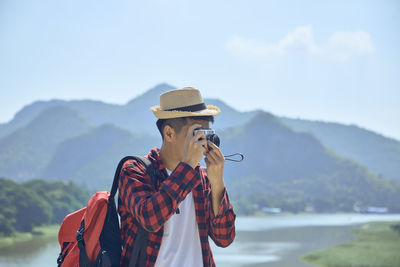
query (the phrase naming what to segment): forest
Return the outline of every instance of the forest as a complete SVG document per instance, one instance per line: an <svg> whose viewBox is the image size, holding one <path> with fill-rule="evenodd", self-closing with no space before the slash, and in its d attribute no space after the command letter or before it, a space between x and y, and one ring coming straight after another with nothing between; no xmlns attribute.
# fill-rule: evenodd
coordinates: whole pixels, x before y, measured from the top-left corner
<svg viewBox="0 0 400 267"><path fill-rule="evenodd" d="M35 179L19 183L9 179L4 178L0 178L0 236L10 236L17 232L31 232L35 226L39 226L49 224L60 224L66 215L85 206L90 196L89 192L82 189L73 182L64 183L60 181L49 182L39 179Z"/></svg>

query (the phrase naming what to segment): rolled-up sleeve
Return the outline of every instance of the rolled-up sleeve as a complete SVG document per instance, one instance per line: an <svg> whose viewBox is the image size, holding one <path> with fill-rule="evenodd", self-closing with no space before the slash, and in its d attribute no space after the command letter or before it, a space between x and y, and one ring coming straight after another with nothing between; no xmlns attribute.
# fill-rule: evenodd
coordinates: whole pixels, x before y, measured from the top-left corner
<svg viewBox="0 0 400 267"><path fill-rule="evenodd" d="M172 216L179 205L190 191L202 181L197 170L193 169L190 165L184 162L180 162L172 172L170 176L161 183L158 192L151 183L150 177L146 172L144 166L138 165L137 161L131 161L130 164L125 164L121 170L119 182L119 195L121 203L146 230L150 232L157 232L166 221Z"/></svg>
<svg viewBox="0 0 400 267"><path fill-rule="evenodd" d="M230 202L226 187L225 185L223 192L223 194L217 215L215 216L212 205L212 193L208 194L208 207L209 229L209 234L211 238L217 246L222 247L226 247L232 243L235 237L235 223L236 215Z"/></svg>

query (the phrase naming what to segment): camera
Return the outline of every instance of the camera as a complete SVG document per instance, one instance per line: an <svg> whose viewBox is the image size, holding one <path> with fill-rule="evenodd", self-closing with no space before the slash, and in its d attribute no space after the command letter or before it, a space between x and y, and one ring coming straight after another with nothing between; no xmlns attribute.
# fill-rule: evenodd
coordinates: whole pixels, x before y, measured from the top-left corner
<svg viewBox="0 0 400 267"><path fill-rule="evenodd" d="M198 131L199 132L203 132L206 137L207 140L209 140L217 146L219 147L220 143L220 140L217 134L215 134L215 131L211 129L196 129L195 131L194 129L193 135L196 135ZM202 138L198 139L201 140L202 140Z"/></svg>

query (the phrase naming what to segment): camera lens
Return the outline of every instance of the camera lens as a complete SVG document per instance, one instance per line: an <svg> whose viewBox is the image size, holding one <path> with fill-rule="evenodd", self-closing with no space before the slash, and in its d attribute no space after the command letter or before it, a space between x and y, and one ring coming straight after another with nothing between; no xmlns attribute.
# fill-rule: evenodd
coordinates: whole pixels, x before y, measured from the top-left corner
<svg viewBox="0 0 400 267"><path fill-rule="evenodd" d="M218 148L220 145L220 141L219 137L215 134L209 134L211 135L207 135L207 139L214 143Z"/></svg>

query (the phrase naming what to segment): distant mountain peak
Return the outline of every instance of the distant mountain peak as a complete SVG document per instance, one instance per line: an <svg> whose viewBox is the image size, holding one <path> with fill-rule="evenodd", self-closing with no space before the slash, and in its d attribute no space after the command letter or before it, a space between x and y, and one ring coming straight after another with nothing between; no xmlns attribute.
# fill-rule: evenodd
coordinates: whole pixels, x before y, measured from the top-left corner
<svg viewBox="0 0 400 267"><path fill-rule="evenodd" d="M154 90L160 89L165 90L163 89L170 88L171 90L175 88L176 88L176 87L164 82L165 83L161 83L157 85L150 89L149 90L149 91Z"/></svg>
<svg viewBox="0 0 400 267"><path fill-rule="evenodd" d="M277 117L271 113L270 112L262 111L258 111L250 121L245 124L245 127L251 131L272 131L283 132L281 131L289 132L293 132L293 130L285 124Z"/></svg>
<svg viewBox="0 0 400 267"><path fill-rule="evenodd" d="M221 112L225 112L223 111L230 112L234 112L235 114L239 113L238 110L237 110L231 106L227 104L223 101L219 99L215 98L205 98L204 100L205 104L209 104L217 106L221 109Z"/></svg>
<svg viewBox="0 0 400 267"><path fill-rule="evenodd" d="M37 115L31 123L31 124L38 120L50 117L64 118L67 116L80 117L83 119L82 115L80 114L75 110L63 104L58 104L60 105L51 106L47 108L46 108Z"/></svg>
<svg viewBox="0 0 400 267"><path fill-rule="evenodd" d="M90 121L83 115L74 109L62 104L59 105L51 106L47 108L42 111L36 116L26 125L26 129L45 129L46 127L50 127L53 129L48 129L49 132L53 131L57 127L65 128L65 132L70 127L80 129L86 129L92 126Z"/></svg>
<svg viewBox="0 0 400 267"><path fill-rule="evenodd" d="M148 94L152 95L157 94L159 95L167 91L172 90L178 88L175 86L173 86L167 83L160 83L153 87L148 90L143 94L142 95Z"/></svg>
<svg viewBox="0 0 400 267"><path fill-rule="evenodd" d="M92 134L98 132L117 132L122 133L126 135L132 135L134 134L127 130L117 126L111 123L104 123L93 129L92 130L89 134Z"/></svg>
<svg viewBox="0 0 400 267"><path fill-rule="evenodd" d="M90 138L97 139L101 137L104 138L111 140L111 139L118 140L124 140L133 136L137 136L127 130L121 128L111 123L106 123L94 128L88 132L83 136L86 136L89 140Z"/></svg>
<svg viewBox="0 0 400 267"><path fill-rule="evenodd" d="M142 94L129 101L126 105L128 106L132 105L136 105L139 103L147 102L150 101L155 103L159 101L159 96L163 93L170 90L176 89L176 87L166 83L161 83L151 88Z"/></svg>
<svg viewBox="0 0 400 267"><path fill-rule="evenodd" d="M280 120L275 116L272 113L264 111L260 111L247 123L250 124L254 124L268 122L275 122L281 124Z"/></svg>

